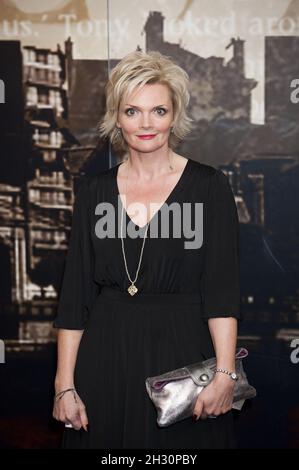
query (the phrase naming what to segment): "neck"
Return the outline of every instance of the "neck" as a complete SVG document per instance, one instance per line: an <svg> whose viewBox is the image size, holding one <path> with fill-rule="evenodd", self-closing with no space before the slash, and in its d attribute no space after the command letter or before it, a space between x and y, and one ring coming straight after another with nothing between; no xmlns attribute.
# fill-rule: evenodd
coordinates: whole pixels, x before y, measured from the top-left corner
<svg viewBox="0 0 299 470"><path fill-rule="evenodd" d="M157 155L148 153L146 154L138 152L130 153L127 159L126 165L129 165L129 170L131 174L138 179L148 180L152 180L170 172L174 170L175 167L174 162L175 158L174 153L171 149L168 149L165 155L160 155L162 154Z"/></svg>

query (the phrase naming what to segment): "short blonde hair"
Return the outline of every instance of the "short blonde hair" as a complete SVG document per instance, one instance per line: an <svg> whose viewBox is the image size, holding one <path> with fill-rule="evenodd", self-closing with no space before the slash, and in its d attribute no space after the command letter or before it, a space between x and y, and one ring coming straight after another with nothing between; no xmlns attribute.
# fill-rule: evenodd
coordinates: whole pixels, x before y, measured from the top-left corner
<svg viewBox="0 0 299 470"><path fill-rule="evenodd" d="M186 109L190 100L190 96L188 88L189 84L189 77L187 73L169 57L164 55L157 51L141 52L143 51L134 51L126 55L113 69L105 86L106 98L106 111L104 117L98 126L99 135L102 137L108 137L114 149L119 153L123 153L128 150L128 146L121 132L117 132L116 124L118 115L119 106L123 97L127 96L136 89L150 83L158 83L167 85L170 91L173 107L174 116L173 123L173 131L169 137L169 145L173 150L178 144L192 129L192 119L187 116Z"/></svg>

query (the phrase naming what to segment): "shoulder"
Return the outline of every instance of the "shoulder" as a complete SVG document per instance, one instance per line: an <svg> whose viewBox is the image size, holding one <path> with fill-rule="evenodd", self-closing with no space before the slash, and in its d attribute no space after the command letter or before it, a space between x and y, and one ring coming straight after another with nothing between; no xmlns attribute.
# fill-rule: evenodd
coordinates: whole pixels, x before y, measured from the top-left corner
<svg viewBox="0 0 299 470"><path fill-rule="evenodd" d="M222 170L216 168L211 165L210 165L196 161L192 159L188 159L190 160L190 165L192 169L196 174L201 176L201 178L206 178L208 181L212 179L216 179L219 174L225 175L222 171Z"/></svg>
<svg viewBox="0 0 299 470"><path fill-rule="evenodd" d="M200 183L207 186L208 189L212 184L217 184L217 182L220 178L220 180L227 179L226 175L221 170L216 168L211 165L203 163L190 159L190 169L196 180L200 179Z"/></svg>
<svg viewBox="0 0 299 470"><path fill-rule="evenodd" d="M229 179L225 173L220 169L215 168L211 165L203 163L190 159L190 166L192 182L193 187L199 189L200 193L204 198L208 198L213 195L216 195L220 197L224 195L229 195L230 197L231 189Z"/></svg>
<svg viewBox="0 0 299 470"><path fill-rule="evenodd" d="M192 160L192 164L197 171L204 177L205 177L209 180L218 181L226 181L228 182L229 180L226 174L220 169L215 168L211 165L206 164Z"/></svg>
<svg viewBox="0 0 299 470"><path fill-rule="evenodd" d="M117 166L118 166L122 163L120 163L101 171L97 173L98 174L92 177L100 180L105 179L107 179L107 177L111 177L115 171Z"/></svg>
<svg viewBox="0 0 299 470"><path fill-rule="evenodd" d="M91 195L91 196L97 194L102 190L113 183L113 177L116 169L114 165L113 167L101 171L94 175L85 175L80 178L79 188L78 193L87 193Z"/></svg>

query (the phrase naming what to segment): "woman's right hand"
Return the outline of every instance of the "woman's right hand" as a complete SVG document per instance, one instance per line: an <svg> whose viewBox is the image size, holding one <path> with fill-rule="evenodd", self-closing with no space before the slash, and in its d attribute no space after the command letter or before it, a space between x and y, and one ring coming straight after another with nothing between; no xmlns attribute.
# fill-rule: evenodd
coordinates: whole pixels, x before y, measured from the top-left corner
<svg viewBox="0 0 299 470"><path fill-rule="evenodd" d="M86 413L86 409L84 404L76 391L71 390L65 393L62 397L58 399L54 398L53 416L56 420L64 422L66 424L71 424L75 430L80 430L82 426L86 432L88 429L88 418Z"/></svg>

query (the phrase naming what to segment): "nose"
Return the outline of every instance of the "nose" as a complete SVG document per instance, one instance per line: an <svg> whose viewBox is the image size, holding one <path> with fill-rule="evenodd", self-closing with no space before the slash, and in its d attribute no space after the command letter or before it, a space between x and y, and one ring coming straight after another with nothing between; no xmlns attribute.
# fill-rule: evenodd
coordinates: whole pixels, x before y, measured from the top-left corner
<svg viewBox="0 0 299 470"><path fill-rule="evenodd" d="M143 113L142 115L140 124L141 128L146 129L150 128L151 126L151 121L149 115L147 113Z"/></svg>

